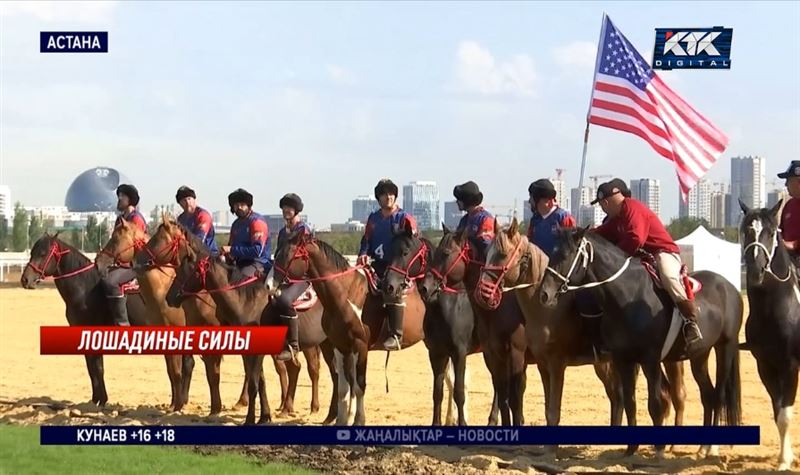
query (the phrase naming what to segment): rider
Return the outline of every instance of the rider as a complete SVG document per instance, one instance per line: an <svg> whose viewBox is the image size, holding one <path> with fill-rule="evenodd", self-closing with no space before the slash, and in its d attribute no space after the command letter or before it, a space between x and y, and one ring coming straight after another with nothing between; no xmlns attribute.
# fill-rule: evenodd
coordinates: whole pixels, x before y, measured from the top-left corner
<svg viewBox="0 0 800 475"><path fill-rule="evenodd" d="M279 310L281 318L286 320L288 328L286 344L283 350L276 358L281 361L293 359L299 348L298 316L293 304L309 287L310 283L306 281L301 282L285 283L280 286L272 303ZM293 193L288 193L280 199L279 204L286 225L280 229L277 239L277 249L281 248L290 235L297 233L313 234L311 228L301 219L300 214L303 210L304 205L300 197Z"/></svg>
<svg viewBox="0 0 800 475"><path fill-rule="evenodd" d="M181 186L176 193L176 200L184 211L177 218L177 222L184 226L193 234L200 238L203 243L207 246L213 255L220 253L215 240L215 231L211 214L207 211L196 204L196 192L187 186Z"/></svg>
<svg viewBox="0 0 800 475"><path fill-rule="evenodd" d="M492 214L482 207L483 195L476 183L471 180L463 184L458 185L453 189L453 194L456 199L459 210L468 212L461 218L456 232L461 232L466 229L468 241L479 251L478 256L484 257L489 246L494 238L495 228L495 219Z"/></svg>
<svg viewBox="0 0 800 475"><path fill-rule="evenodd" d="M122 284L129 282L136 277L136 272L130 267L112 266L105 277L101 281L102 288L110 306L115 325L120 326L130 326L127 312L126 297L121 287ZM140 200L138 190L131 184L120 184L116 191L118 199L117 208L121 213L116 219L114 227L119 227L126 221L133 224L143 232L147 234L147 225L143 216L136 208Z"/></svg>
<svg viewBox="0 0 800 475"><path fill-rule="evenodd" d="M237 217L230 229L229 245L221 247L221 254L230 258L237 267L230 281L236 281L256 275L266 275L272 267L271 250L271 241L267 222L264 217L252 210L253 198L252 194L240 188L229 194L228 199L231 210Z"/></svg>
<svg viewBox="0 0 800 475"><path fill-rule="evenodd" d="M612 182L605 182L598 187L596 199L591 202L592 205L599 203L604 211L608 214L609 220L593 230L632 256L642 253L653 255L663 286L683 316L685 321L683 329L686 342L690 345L702 339L697 320L699 312L695 302L688 297L681 274L682 263L678 247L656 214L640 201L624 196L621 189Z"/></svg>
<svg viewBox="0 0 800 475"><path fill-rule="evenodd" d="M559 206L556 201L556 189L549 179L540 179L531 183L528 189L530 209L533 213L528 228L528 240L536 245L551 258L559 229L576 227L576 221L570 213Z"/></svg>
<svg viewBox="0 0 800 475"><path fill-rule="evenodd" d="M378 279L382 280L392 259L391 253L393 236L409 228L415 236L418 232L416 222L412 215L399 207L396 202L399 188L389 179L381 179L373 190L381 208L369 215L358 255L358 265L367 266L369 262L369 257L373 259L372 268L377 275ZM384 305L388 314L387 324L389 336L382 344L387 351L400 350L403 331L403 315L404 307L393 302Z"/></svg>
<svg viewBox="0 0 800 475"><path fill-rule="evenodd" d="M609 183L618 188L621 194L626 198L630 198L632 195L632 193L625 182L621 179L617 178L613 178ZM604 223L610 219L610 215L606 215L603 219L602 223Z"/></svg>
<svg viewBox="0 0 800 475"><path fill-rule="evenodd" d="M784 244L788 250L796 266L800 271L800 160L793 160L785 172L778 174L778 177L786 180L786 186L791 198L785 204L782 211L780 229Z"/></svg>

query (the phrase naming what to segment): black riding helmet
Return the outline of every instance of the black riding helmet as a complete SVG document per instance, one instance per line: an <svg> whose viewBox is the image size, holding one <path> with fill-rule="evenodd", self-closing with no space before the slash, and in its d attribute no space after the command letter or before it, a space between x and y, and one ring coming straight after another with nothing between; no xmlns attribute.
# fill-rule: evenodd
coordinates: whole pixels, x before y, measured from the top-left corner
<svg viewBox="0 0 800 475"><path fill-rule="evenodd" d="M127 184L120 184L116 190L116 195L123 195L129 198L129 204L133 206L137 206L140 199L138 191L133 185Z"/></svg>
<svg viewBox="0 0 800 475"><path fill-rule="evenodd" d="M390 179L386 178L380 180L374 189L375 198L378 199L383 194L393 194L396 198L398 195L398 189L397 185L393 183Z"/></svg>
<svg viewBox="0 0 800 475"><path fill-rule="evenodd" d="M535 203L540 199L553 199L556 197L557 193L553 184L549 179L540 179L530 183L528 190Z"/></svg>
<svg viewBox="0 0 800 475"><path fill-rule="evenodd" d="M463 203L467 207L480 205L483 200L483 195L476 183L472 181L469 181L465 183L454 187L453 194L455 198Z"/></svg>
<svg viewBox="0 0 800 475"><path fill-rule="evenodd" d="M176 200L179 204L182 199L189 197L196 199L195 191L187 186L181 186L176 193Z"/></svg>
<svg viewBox="0 0 800 475"><path fill-rule="evenodd" d="M281 198L279 202L279 207L282 208L285 206L288 206L295 210L295 214L299 214L303 211L304 205L301 198L296 194L292 193L288 193Z"/></svg>
<svg viewBox="0 0 800 475"><path fill-rule="evenodd" d="M228 202L232 213L235 213L234 204L237 203L244 203L248 205L248 207L252 208L253 202L253 198L252 194L241 188L239 188L228 195Z"/></svg>

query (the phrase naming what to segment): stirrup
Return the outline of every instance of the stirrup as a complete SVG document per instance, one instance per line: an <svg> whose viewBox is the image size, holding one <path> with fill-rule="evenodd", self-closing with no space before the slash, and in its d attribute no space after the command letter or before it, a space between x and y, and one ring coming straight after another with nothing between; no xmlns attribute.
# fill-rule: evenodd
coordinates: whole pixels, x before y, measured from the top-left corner
<svg viewBox="0 0 800 475"><path fill-rule="evenodd" d="M295 349L290 343L287 348L277 355L276 358L279 361L288 361L296 359L296 355L299 350ZM288 358L284 356L287 352L289 356Z"/></svg>
<svg viewBox="0 0 800 475"><path fill-rule="evenodd" d="M402 345L400 339L396 335L392 335L384 341L383 346L386 351L396 351L401 349ZM385 345L389 341L391 346Z"/></svg>
<svg viewBox="0 0 800 475"><path fill-rule="evenodd" d="M687 345L690 345L702 340L703 338L702 334L697 323L690 320L685 320L682 328L682 332ZM690 331L693 338L689 339ZM694 331L689 330L690 327L693 327Z"/></svg>

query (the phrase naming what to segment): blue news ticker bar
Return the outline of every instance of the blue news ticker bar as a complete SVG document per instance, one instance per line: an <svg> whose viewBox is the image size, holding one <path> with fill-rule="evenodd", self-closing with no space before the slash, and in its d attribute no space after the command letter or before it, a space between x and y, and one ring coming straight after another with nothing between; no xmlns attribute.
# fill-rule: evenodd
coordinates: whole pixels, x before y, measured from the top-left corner
<svg viewBox="0 0 800 475"><path fill-rule="evenodd" d="M457 427L404 426L324 427L320 426L41 426L39 442L43 445L638 445L760 445L760 428L756 426L717 427L699 426L635 426L558 426L485 427L481 426Z"/></svg>

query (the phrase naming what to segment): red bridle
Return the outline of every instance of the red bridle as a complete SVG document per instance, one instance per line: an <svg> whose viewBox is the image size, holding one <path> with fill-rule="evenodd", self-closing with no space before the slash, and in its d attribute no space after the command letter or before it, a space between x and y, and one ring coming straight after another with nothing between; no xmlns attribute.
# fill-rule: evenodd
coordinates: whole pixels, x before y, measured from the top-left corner
<svg viewBox="0 0 800 475"><path fill-rule="evenodd" d="M254 275L236 283L227 285L223 287L211 289L207 289L207 276L212 264L209 256L200 259L197 264L196 271L201 280L201 288L196 292L192 292L186 291L184 287L185 281L181 286L180 294L186 296L196 296L204 292L210 293L215 293L233 290L242 287L258 280L258 276Z"/></svg>
<svg viewBox="0 0 800 475"><path fill-rule="evenodd" d="M284 275L283 281L290 284L308 282L308 283L328 281L360 270L366 268L360 264L342 271L313 278L307 277L297 279L291 277L288 271L295 260L302 259L305 265L305 269L302 275L307 276L310 269L310 257L307 245L308 241L300 241L297 245L294 253L285 268L277 264L273 264L275 269Z"/></svg>
<svg viewBox="0 0 800 475"><path fill-rule="evenodd" d="M389 265L387 268L387 273L390 271L394 271L409 280L416 280L424 277L426 265L427 246L423 241L422 244L416 253L409 262L405 270L393 265ZM417 260L420 260L420 273L414 276L410 275L411 268Z"/></svg>
<svg viewBox="0 0 800 475"><path fill-rule="evenodd" d="M476 291L475 297L487 305L487 307L493 310L497 309L500 305L502 298L502 289L504 276L514 265L523 240L519 239L512 253L504 266L492 266L486 265L482 266L481 276ZM490 272L499 271L495 281L484 281L482 277L483 273L488 271Z"/></svg>
<svg viewBox="0 0 800 475"><path fill-rule="evenodd" d="M179 250L181 245L186 242L186 238L183 234L179 234L176 236L171 236L169 241L161 248L155 251L151 250L148 245L144 246L143 248L151 259L152 266L158 268L164 267L177 268L180 264L178 258ZM159 262L165 262L163 264Z"/></svg>
<svg viewBox="0 0 800 475"><path fill-rule="evenodd" d="M431 268L430 271L439 281L439 287L443 292L450 293L457 293L465 291L463 290L455 289L447 285L447 279L458 263L463 260L466 266L472 262L478 262L472 260L469 255L470 249L468 241L465 241L464 245L462 246L458 255L449 266L444 273L439 272L436 268Z"/></svg>
<svg viewBox="0 0 800 475"><path fill-rule="evenodd" d="M106 255L112 258L112 265L118 267L131 267L131 261L126 262L119 260L119 256L131 249L133 249L134 253L139 250L146 247L147 241L141 238L135 238L130 246L126 247L115 254L109 251L105 248L101 250L98 254Z"/></svg>
<svg viewBox="0 0 800 475"><path fill-rule="evenodd" d="M96 265L92 262L74 271L64 274L58 274L47 275L46 271L52 259L55 259L57 271L63 256L71 252L71 249L61 249L57 241L54 240L51 246L43 264L41 267L36 266L32 261L29 261L26 267L30 267L39 274L38 280L41 280L48 277L52 277L55 280L63 279L77 275L93 268Z"/></svg>

